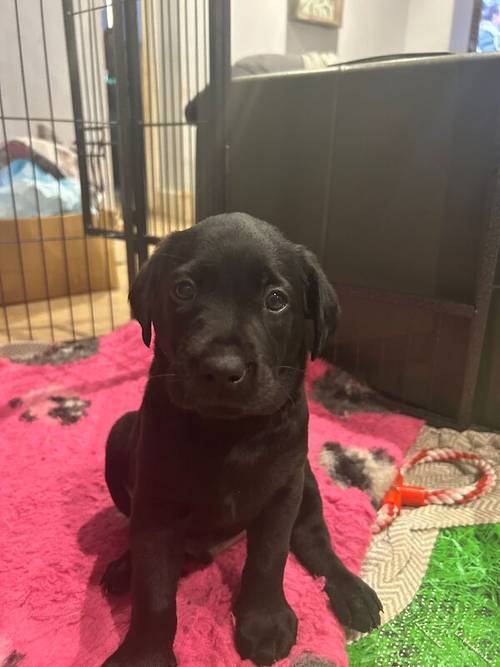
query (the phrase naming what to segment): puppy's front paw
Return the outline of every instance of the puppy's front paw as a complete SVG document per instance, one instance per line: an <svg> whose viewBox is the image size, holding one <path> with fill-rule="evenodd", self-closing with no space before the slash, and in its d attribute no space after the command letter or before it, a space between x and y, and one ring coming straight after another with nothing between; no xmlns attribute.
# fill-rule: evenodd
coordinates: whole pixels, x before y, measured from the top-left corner
<svg viewBox="0 0 500 667"><path fill-rule="evenodd" d="M125 642L118 650L103 663L102 667L177 667L177 661L172 651L156 651L130 646Z"/></svg>
<svg viewBox="0 0 500 667"><path fill-rule="evenodd" d="M237 649L242 659L249 659L258 665L270 665L276 661L285 658L289 653L296 641L297 627L297 619L295 614L286 602L278 610L270 611L263 609L252 609L237 614L236 634L235 638Z"/></svg>
<svg viewBox="0 0 500 667"><path fill-rule="evenodd" d="M332 609L340 622L345 626L361 632L368 632L380 625L380 612L384 609L375 591L355 575L350 574L332 581L327 581L326 589Z"/></svg>

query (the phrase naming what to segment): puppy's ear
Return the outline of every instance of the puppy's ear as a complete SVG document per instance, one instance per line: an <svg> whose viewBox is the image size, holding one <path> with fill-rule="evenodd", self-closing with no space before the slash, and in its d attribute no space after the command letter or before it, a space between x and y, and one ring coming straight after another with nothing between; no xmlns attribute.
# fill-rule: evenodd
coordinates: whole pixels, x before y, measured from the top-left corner
<svg viewBox="0 0 500 667"><path fill-rule="evenodd" d="M314 254L302 246L298 246L302 264L305 290L306 317L312 320L314 329L313 339L310 348L312 361L320 356L328 356L327 344L332 340L340 315L340 309L337 296Z"/></svg>
<svg viewBox="0 0 500 667"><path fill-rule="evenodd" d="M136 277L129 292L129 301L131 306L133 317L140 323L142 330L142 338L145 345L149 348L151 341L152 313L153 309L155 264L153 255L142 267Z"/></svg>
<svg viewBox="0 0 500 667"><path fill-rule="evenodd" d="M152 325L157 323L162 316L161 282L166 273L171 269L173 260L183 260L173 253L178 237L186 232L173 232L160 243L151 257L142 267L136 277L129 292L129 299L133 316L141 325L144 344L149 348L151 341L152 331Z"/></svg>

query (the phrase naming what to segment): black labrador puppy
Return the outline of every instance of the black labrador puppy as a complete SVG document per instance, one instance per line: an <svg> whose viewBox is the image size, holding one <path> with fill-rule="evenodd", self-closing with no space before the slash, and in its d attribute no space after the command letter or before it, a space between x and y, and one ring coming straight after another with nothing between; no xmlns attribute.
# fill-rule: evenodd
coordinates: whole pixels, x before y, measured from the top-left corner
<svg viewBox="0 0 500 667"><path fill-rule="evenodd" d="M130 628L120 648L104 663L108 666L169 666L177 664L172 649L176 627L176 591L186 552L203 557L216 545L247 531L247 554L240 591L233 607L236 620L235 642L240 655L264 666L287 656L296 639L297 620L283 593L283 572L290 549L312 575L325 577L327 594L334 613L344 625L365 632L379 625L381 605L375 593L359 578L348 571L334 553L324 521L318 488L307 459L308 410L303 384L307 355L319 356L336 325L338 306L336 295L312 253L286 240L275 227L246 215L235 213L209 218L190 229L168 236L141 270L130 292L133 313L141 325L144 344L150 345L152 326L155 332L155 352L141 408L118 419L109 436L106 455L106 480L115 505L130 518L130 551L108 567L103 582L110 592L124 591L131 577L132 612Z"/></svg>

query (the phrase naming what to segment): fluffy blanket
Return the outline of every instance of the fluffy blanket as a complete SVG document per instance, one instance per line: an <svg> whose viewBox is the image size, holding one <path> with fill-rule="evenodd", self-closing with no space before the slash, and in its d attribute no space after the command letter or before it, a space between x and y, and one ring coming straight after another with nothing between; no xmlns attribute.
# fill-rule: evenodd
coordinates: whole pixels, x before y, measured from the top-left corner
<svg viewBox="0 0 500 667"><path fill-rule="evenodd" d="M132 323L101 339L56 346L18 362L0 358L0 446L2 465L0 503L0 665L31 667L96 667L118 645L128 626L130 607L129 596L107 599L98 584L107 563L121 554L127 544L127 522L112 506L103 478L104 444L113 420L140 403L150 357L141 342L137 325ZM353 405L353 384L339 387L334 371L318 361L308 367L307 382L310 399L310 460L320 486L326 519L336 551L349 568L358 573L369 543L376 504L421 428L420 420L380 411L363 412L363 402ZM242 541L220 554L212 564L181 579L178 595L178 627L175 650L180 667L234 667L251 663L241 661L234 648L231 602L237 589L246 547ZM344 632L327 605L321 581L313 579L290 555L285 576L286 594L299 619L298 642L283 665L334 663L338 667L348 665ZM333 414L334 405L342 405L341 414Z"/></svg>

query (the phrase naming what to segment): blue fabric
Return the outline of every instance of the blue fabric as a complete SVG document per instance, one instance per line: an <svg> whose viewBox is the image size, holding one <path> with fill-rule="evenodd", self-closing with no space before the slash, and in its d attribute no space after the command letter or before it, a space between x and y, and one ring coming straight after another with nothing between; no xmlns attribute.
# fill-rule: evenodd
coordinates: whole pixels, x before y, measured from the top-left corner
<svg viewBox="0 0 500 667"><path fill-rule="evenodd" d="M13 161L7 166L0 169L0 219L27 218L45 216L59 215L62 209L62 213L74 213L81 212L81 194L79 182L74 179L63 179L59 181L53 176L43 170L31 161L18 159Z"/></svg>

